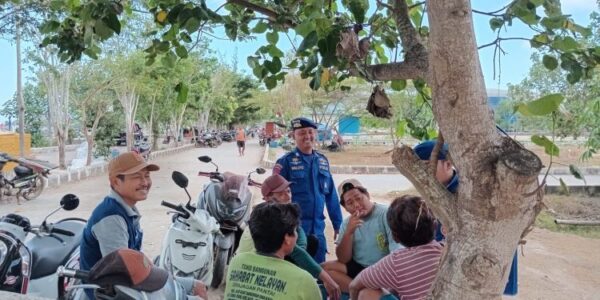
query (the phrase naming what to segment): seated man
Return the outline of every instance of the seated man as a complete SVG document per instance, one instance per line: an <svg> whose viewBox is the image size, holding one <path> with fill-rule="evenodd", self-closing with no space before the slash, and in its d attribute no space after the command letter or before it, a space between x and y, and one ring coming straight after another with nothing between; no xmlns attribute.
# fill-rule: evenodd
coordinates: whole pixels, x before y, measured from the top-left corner
<svg viewBox="0 0 600 300"><path fill-rule="evenodd" d="M363 270L350 284L350 291L351 299L380 299L385 293L383 288L402 299L422 299L426 297L431 286L434 282L443 248L441 244L434 240L434 216L420 197L416 196L405 195L394 200L388 210L387 215L387 220L392 231L394 240L402 244L405 248L396 250L373 265Z"/></svg>
<svg viewBox="0 0 600 300"><path fill-rule="evenodd" d="M267 299L280 300L288 299L309 300L320 299L321 295L316 282L309 273L284 260L284 257L292 252L296 244L300 213L298 205L292 204L283 204L266 202L258 205L252 211L249 222L249 228L257 252L247 252L236 255L232 260L228 268L227 277L227 283L224 295L225 299Z"/></svg>
<svg viewBox="0 0 600 300"><path fill-rule="evenodd" d="M140 154L133 152L124 152L110 162L108 168L110 188L110 192L97 206L93 211L84 230L80 248L80 268L87 271L91 269L101 258L118 249L125 248L141 251L143 233L139 221L141 216L135 204L147 199L152 183L150 172L158 171L159 167L154 164L148 164ZM202 297L206 297L206 287L202 282L187 278L176 278L186 289L186 290ZM87 298L94 299L92 290L86 290Z"/></svg>
<svg viewBox="0 0 600 300"><path fill-rule="evenodd" d="M387 207L377 203L371 202L369 193L357 180L352 179L342 182L339 187L341 203L352 215L343 221L337 241L336 253L337 261L329 261L322 264L323 268L330 274L339 285L343 292L348 292L348 286L352 279L365 268L375 263L399 246L395 243L390 229L387 223L386 216Z"/></svg>
<svg viewBox="0 0 600 300"><path fill-rule="evenodd" d="M338 285L331 277L312 257L306 250L308 245L307 237L302 227L298 226L297 231L298 236L296 245L291 253L284 258L310 273L315 278L321 279L331 299L338 299L341 293ZM262 184L261 192L264 200L273 203L287 204L291 203L291 191L289 187L292 183L288 181L280 175L274 174L265 179ZM256 250L249 230L245 230L242 235L237 253L251 252L255 252ZM319 243L315 237L313 243ZM316 247L311 247L315 249L312 249L316 251Z"/></svg>

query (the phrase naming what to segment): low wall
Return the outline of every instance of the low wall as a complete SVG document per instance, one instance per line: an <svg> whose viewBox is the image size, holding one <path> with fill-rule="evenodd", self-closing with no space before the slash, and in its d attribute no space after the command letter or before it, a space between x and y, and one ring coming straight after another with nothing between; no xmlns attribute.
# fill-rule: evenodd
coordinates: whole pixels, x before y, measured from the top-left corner
<svg viewBox="0 0 600 300"><path fill-rule="evenodd" d="M107 172L108 162L101 163L72 170L51 172L50 176L46 179L46 187L56 187L66 183L75 182L88 178L105 174ZM152 152L149 159L153 159L171 155L194 148L194 144L188 144L179 147Z"/></svg>

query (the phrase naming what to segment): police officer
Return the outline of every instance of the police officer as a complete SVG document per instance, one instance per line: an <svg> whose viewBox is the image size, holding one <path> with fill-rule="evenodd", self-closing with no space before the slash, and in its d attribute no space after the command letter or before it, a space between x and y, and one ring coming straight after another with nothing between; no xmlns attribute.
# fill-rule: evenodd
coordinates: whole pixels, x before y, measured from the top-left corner
<svg viewBox="0 0 600 300"><path fill-rule="evenodd" d="M292 201L299 204L301 208L301 225L307 235L314 235L318 240L318 248L314 257L317 262L324 262L327 251L327 245L324 233L325 223L324 208L325 204L335 232L334 241L337 236L342 220L342 215L337 193L329 167L329 163L326 157L313 149L316 135L316 124L307 118L300 117L292 120L291 122L296 148L278 159L273 171L274 174L279 174L295 184L290 185L292 192Z"/></svg>

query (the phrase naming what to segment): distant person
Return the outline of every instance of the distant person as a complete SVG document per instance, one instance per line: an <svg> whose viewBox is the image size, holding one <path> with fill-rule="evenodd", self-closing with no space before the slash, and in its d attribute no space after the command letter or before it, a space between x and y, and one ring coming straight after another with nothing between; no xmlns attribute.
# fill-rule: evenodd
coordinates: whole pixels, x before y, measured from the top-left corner
<svg viewBox="0 0 600 300"><path fill-rule="evenodd" d="M236 139L238 150L239 156L244 156L245 147L246 137L245 131L242 127L238 127L236 131Z"/></svg>
<svg viewBox="0 0 600 300"><path fill-rule="evenodd" d="M245 252L234 256L228 268L224 299L261 299L284 300L292 299L303 300L316 300L321 299L320 291L316 282L310 274L284 259L288 255L292 252L296 244L300 213L298 206L294 204L284 204L265 202L258 205L252 210L248 226L257 252Z"/></svg>
<svg viewBox="0 0 600 300"><path fill-rule="evenodd" d="M273 169L273 174L279 174L289 181L295 183L291 186L292 194L292 201L300 205L302 214L301 221L302 226L307 235L315 235L319 241L318 250L314 257L316 261L320 263L324 262L327 251L327 244L325 236L325 221L324 210L326 206L334 231L334 240L336 239L342 222L342 213L334 183L326 156L314 150L317 125L307 118L299 117L291 121L296 148L278 159Z"/></svg>

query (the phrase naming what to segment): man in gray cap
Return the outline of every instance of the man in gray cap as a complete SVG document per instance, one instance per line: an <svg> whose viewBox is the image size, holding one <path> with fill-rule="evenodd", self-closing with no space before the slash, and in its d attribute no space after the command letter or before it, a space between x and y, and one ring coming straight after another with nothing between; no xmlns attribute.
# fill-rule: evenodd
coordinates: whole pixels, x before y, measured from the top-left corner
<svg viewBox="0 0 600 300"><path fill-rule="evenodd" d="M307 235L315 235L319 242L318 248L314 258L319 263L324 262L327 251L327 245L324 233L325 229L325 221L324 210L326 205L335 233L334 240L335 240L342 222L342 215L337 193L329 167L329 163L326 157L312 148L315 142L317 124L308 119L301 117L291 121L296 148L279 159L273 169L273 174L279 174L289 181L294 182L291 186L292 196L292 201L299 204L301 208L301 225Z"/></svg>

